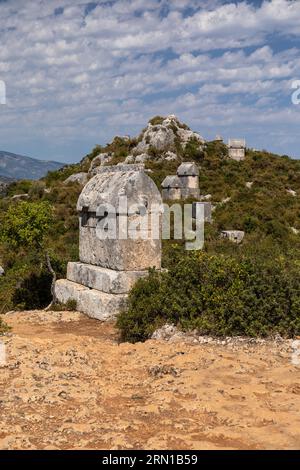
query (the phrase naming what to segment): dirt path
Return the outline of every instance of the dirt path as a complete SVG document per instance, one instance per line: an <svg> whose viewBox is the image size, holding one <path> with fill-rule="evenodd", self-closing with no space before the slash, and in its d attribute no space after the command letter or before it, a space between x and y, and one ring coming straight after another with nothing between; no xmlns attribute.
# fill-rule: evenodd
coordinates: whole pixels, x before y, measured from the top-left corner
<svg viewBox="0 0 300 470"><path fill-rule="evenodd" d="M300 367L292 365L289 342L280 343L224 345L149 341L144 344L118 344L115 326L91 320L76 313L61 313L26 312L7 316L7 321L13 328L13 335L1 339L6 343L7 363L0 368L0 449L171 449L300 449Z"/></svg>

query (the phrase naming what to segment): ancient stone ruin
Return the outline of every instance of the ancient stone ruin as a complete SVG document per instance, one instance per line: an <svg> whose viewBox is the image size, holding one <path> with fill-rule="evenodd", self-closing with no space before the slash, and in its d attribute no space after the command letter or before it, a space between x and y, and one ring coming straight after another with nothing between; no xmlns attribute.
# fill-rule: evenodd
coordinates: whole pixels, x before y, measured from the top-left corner
<svg viewBox="0 0 300 470"><path fill-rule="evenodd" d="M127 295L136 281L147 274L150 267L161 268L161 250L160 223L162 208L162 203L159 191L152 179L145 173L143 165L119 165L111 167L100 167L97 173L85 186L80 196L77 204L80 226L79 254L80 262L68 262L67 279L57 281L55 290L58 301L66 303L70 300L76 301L78 310L100 320L106 320L115 317L126 303ZM114 237L103 238L103 232L111 230L110 226L115 228L116 232Z"/></svg>
<svg viewBox="0 0 300 470"><path fill-rule="evenodd" d="M162 192L163 200L175 200L186 199L190 197L196 199L200 197L199 182L199 170L197 166L194 162L184 162L178 167L176 176L174 175L167 176L162 183Z"/></svg>
<svg viewBox="0 0 300 470"><path fill-rule="evenodd" d="M245 232L244 231L234 230L230 230L226 231L222 231L221 234L221 238L230 240L232 242L239 244L243 241L245 234Z"/></svg>
<svg viewBox="0 0 300 470"><path fill-rule="evenodd" d="M228 147L229 157L230 158L237 161L241 161L245 159L246 140L242 139L229 139Z"/></svg>
<svg viewBox="0 0 300 470"><path fill-rule="evenodd" d="M177 175L170 175L166 177L162 183L162 196L163 200L180 200L182 197L182 190L183 188L182 183L180 179Z"/></svg>

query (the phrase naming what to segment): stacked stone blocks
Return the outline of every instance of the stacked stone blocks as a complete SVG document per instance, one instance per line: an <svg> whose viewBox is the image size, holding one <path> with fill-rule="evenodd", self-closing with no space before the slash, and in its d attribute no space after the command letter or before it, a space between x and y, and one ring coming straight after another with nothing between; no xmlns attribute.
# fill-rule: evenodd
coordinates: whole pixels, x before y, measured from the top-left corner
<svg viewBox="0 0 300 470"><path fill-rule="evenodd" d="M128 293L137 280L147 275L150 267L161 269L161 248L160 229L157 238L152 236L151 220L159 220L160 225L162 207L160 194L155 184L145 173L143 165L120 165L120 166L100 168L97 173L87 184L80 195L77 206L80 224L80 239L79 243L80 261L68 263L67 274L67 279L57 281L55 290L57 298L61 303L66 303L70 300L76 301L78 310L100 320L106 320L114 318L126 304ZM108 208L115 208L116 228L116 238L102 239L97 231L101 222L108 217ZM120 217L127 222L129 236L131 223L140 228L137 232L137 238L122 238L118 230ZM145 228L140 222L146 217L149 225ZM122 205L119 201L123 201L126 196L127 206ZM135 207L134 212L129 209Z"/></svg>

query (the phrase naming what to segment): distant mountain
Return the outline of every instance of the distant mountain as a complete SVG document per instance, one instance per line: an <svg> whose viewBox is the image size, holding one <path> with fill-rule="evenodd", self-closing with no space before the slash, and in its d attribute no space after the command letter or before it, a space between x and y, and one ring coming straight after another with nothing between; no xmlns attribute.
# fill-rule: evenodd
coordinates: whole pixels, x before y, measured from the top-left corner
<svg viewBox="0 0 300 470"><path fill-rule="evenodd" d="M59 162L51 161L43 161L24 156L19 155L4 151L0 151L0 180L7 178L15 180L18 179L27 179L36 180L41 178L46 175L48 171L53 171L63 167L65 165Z"/></svg>

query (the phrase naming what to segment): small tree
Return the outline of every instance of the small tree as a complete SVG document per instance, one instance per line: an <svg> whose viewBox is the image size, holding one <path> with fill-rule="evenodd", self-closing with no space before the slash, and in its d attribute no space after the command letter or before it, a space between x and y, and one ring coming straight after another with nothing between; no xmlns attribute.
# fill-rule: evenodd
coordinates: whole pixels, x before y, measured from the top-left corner
<svg viewBox="0 0 300 470"><path fill-rule="evenodd" d="M22 201L14 205L10 205L1 223L0 232L0 237L2 241L6 243L11 247L16 249L22 247L38 250L45 256L46 266L52 277L52 283L51 287L52 301L47 310L56 302L55 288L56 274L52 266L49 253L46 247L46 239L50 229L53 219L53 210L51 205L47 201L39 202L26 202Z"/></svg>

